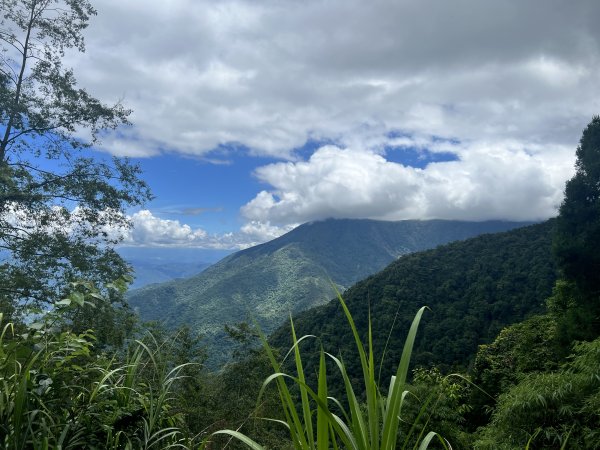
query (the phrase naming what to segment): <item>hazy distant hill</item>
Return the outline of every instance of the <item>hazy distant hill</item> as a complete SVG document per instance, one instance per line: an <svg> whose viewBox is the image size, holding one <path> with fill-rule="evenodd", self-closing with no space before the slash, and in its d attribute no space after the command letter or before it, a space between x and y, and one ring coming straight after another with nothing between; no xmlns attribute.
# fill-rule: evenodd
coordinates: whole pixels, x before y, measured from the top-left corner
<svg viewBox="0 0 600 450"><path fill-rule="evenodd" d="M130 259L126 260L131 264L134 270L134 280L131 285L131 289L141 288L150 284L167 282L176 279L189 277L197 274L201 272L211 265L211 263L203 262L180 262L156 260Z"/></svg>
<svg viewBox="0 0 600 450"><path fill-rule="evenodd" d="M400 358L406 334L417 310L427 305L432 311L426 311L420 326L412 360L416 365L436 365L448 370L467 367L480 344L492 341L502 328L544 310L545 300L550 294L556 277L556 271L551 249L553 221L549 221L503 233L491 234L453 243L431 250L408 255L391 264L382 271L354 285L343 296L365 341L369 312L372 318L375 359L379 361L387 344L381 379L389 379ZM360 376L360 365L357 359L352 335L338 300L333 300L326 304L306 311L293 318L297 336L309 334L316 335L326 351L336 354L341 351L351 376ZM291 344L289 323L272 333L270 340L277 346L287 349ZM317 364L317 352L310 353L309 343L303 346L306 364Z"/></svg>
<svg viewBox="0 0 600 450"><path fill-rule="evenodd" d="M131 264L134 270L134 281L131 286L131 290L151 284L166 282L174 279L190 277L199 273L232 252L228 250L213 250L190 248L144 247L121 247L117 250L124 259Z"/></svg>
<svg viewBox="0 0 600 450"><path fill-rule="evenodd" d="M183 323L189 323L205 335L215 362L223 361L230 345L224 341L223 325L256 319L267 334L283 322L288 316L326 302L335 295L330 279L342 290L365 277L382 269L399 256L485 233L503 231L525 225L521 223L495 221L479 222L441 221L407 221L391 222L347 219L322 221L305 224L274 240L230 255L194 277L146 287L129 293L129 300L144 320L160 320L173 327Z"/></svg>

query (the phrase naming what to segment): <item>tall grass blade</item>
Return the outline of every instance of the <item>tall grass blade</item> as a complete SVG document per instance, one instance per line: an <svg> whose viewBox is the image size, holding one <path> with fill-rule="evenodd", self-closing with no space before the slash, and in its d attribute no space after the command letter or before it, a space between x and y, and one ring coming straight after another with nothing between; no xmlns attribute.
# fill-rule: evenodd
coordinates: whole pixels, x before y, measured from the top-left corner
<svg viewBox="0 0 600 450"><path fill-rule="evenodd" d="M328 409L324 410L323 408L319 407L317 411L317 448L320 450L329 450L329 432L330 424L326 412ZM327 409L327 382L326 371L325 356L322 348L320 354L318 385L318 397L320 401Z"/></svg>
<svg viewBox="0 0 600 450"><path fill-rule="evenodd" d="M300 382L298 385L300 390L302 409L304 421L304 428L309 446L311 450L315 450L314 442L315 442L310 404L307 392L305 387L306 385L306 381L304 372L297 338L293 322L290 318L292 336L294 345L294 356L297 374Z"/></svg>
<svg viewBox="0 0 600 450"><path fill-rule="evenodd" d="M228 435L233 437L237 439L245 444L250 448L254 450L265 450L263 447L242 433L234 430L220 430L213 433L213 435Z"/></svg>
<svg viewBox="0 0 600 450"><path fill-rule="evenodd" d="M361 450L368 450L369 446L368 441L368 433L367 426L364 420L362 412L360 407L360 403L357 398L346 370L345 366L341 360L330 354L327 354L334 362L338 368L343 378L351 420L347 422L351 424L353 435L356 440L357 448ZM342 412L343 408L339 402L337 402Z"/></svg>
<svg viewBox="0 0 600 450"><path fill-rule="evenodd" d="M375 384L374 375L371 377L371 370L362 342L358 333L357 328L350 312L342 297L338 291L338 300L339 300L352 331L358 353L360 358L366 396L367 396L368 422L369 436L367 441L369 450L379 450L379 418L377 400L377 389Z"/></svg>
<svg viewBox="0 0 600 450"><path fill-rule="evenodd" d="M267 356L275 373L266 379L261 388L257 402L260 402L265 389L271 381L276 380L280 399L285 418L290 428L290 433L294 447L300 450L309 448L303 429L301 421L296 410L295 404L287 386L283 378L284 373L281 373L281 367L276 358L263 333L260 332L259 337L267 354ZM297 346L296 340L293 344Z"/></svg>
<svg viewBox="0 0 600 450"><path fill-rule="evenodd" d="M411 356L419 324L426 307L421 307L414 318L407 336L400 361L395 378L391 386L391 390L388 394L388 406L385 412L383 427L381 448L387 450L392 450L395 448L397 439L397 432L399 424L399 417L403 398L402 394L405 387Z"/></svg>
<svg viewBox="0 0 600 450"><path fill-rule="evenodd" d="M426 436L420 444L418 450L426 450L433 439L437 437L439 441L446 450L452 450L452 447L447 440L446 440L437 433L432 431L426 435Z"/></svg>
<svg viewBox="0 0 600 450"><path fill-rule="evenodd" d="M381 375L385 358L392 336L393 331L399 314L400 309L400 305L399 305L394 316L394 318L387 337L386 342L381 355L378 374L378 379L377 384L381 386Z"/></svg>

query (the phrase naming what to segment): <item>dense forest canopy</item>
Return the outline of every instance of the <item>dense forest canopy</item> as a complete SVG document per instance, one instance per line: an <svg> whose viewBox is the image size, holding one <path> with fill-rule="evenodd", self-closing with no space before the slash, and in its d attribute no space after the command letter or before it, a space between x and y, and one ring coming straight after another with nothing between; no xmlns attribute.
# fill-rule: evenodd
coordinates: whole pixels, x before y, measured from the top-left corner
<svg viewBox="0 0 600 450"><path fill-rule="evenodd" d="M401 353L404 339L413 316L420 306L428 305L432 312L425 316L413 356L414 364L426 366L437 365L445 370L466 369L472 361L478 345L491 341L503 327L544 310L544 301L550 294L557 275L551 252L553 221L501 233L485 235L462 242L448 244L439 248L402 257L382 271L353 286L343 296L355 318L360 333L366 337L369 316L377 326L373 332L375 357L384 358L383 374L388 377ZM300 314L293 319L299 335L310 334L318 336L325 348L335 348L343 354L351 372L354 367L358 368L352 346L350 331L344 326L345 318L338 301L334 299L326 305ZM271 337L271 341L282 348L289 347L289 325L278 329Z"/></svg>

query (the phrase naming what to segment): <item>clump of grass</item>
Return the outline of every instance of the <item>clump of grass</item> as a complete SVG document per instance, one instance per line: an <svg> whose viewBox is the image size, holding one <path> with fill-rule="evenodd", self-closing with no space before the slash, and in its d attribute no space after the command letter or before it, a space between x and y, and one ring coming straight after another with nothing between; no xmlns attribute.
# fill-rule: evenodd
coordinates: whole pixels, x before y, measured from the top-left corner
<svg viewBox="0 0 600 450"><path fill-rule="evenodd" d="M180 415L174 410L173 386L181 377L183 365L171 367L163 361L160 345L150 336L145 340L132 343L127 357L119 362L92 351L95 343L94 332L74 333L61 321L68 309L84 307L84 297L78 303L67 297L54 310L40 317L38 321L18 327L12 323L2 324L3 317L0 312L0 431L0 448L19 449L62 450L88 448L127 449L143 449L186 448L191 441L182 433Z"/></svg>
<svg viewBox="0 0 600 450"><path fill-rule="evenodd" d="M264 336L262 340L274 372L265 380L259 398L269 384L276 383L285 420L276 420L289 430L292 445L295 450L328 450L332 449L373 450L395 450L399 444L402 449L409 448L414 439L419 418L426 413L427 401L424 405L409 432L400 437L402 408L408 396L407 377L412 350L421 318L426 308L421 308L417 313L410 328L396 374L391 377L386 398L377 382L370 316L366 349L360 337L350 311L340 295L337 295L353 334L362 369L362 380L367 405L361 404L347 372L344 362L321 348L320 353L316 393L307 382L299 345L302 341L315 336L304 336L298 339L292 320L291 327L293 344L288 355L294 354L295 375L286 374ZM338 399L328 396L328 385L326 359L332 360L343 380L345 391L345 399ZM450 444L436 432L430 431L426 433L422 428L412 448L426 449L432 441L436 440L446 449L451 449ZM233 430L220 430L218 434L227 434L239 440L254 450L264 450L262 446L240 432ZM298 397L291 393L289 382L299 390L299 405L297 405Z"/></svg>

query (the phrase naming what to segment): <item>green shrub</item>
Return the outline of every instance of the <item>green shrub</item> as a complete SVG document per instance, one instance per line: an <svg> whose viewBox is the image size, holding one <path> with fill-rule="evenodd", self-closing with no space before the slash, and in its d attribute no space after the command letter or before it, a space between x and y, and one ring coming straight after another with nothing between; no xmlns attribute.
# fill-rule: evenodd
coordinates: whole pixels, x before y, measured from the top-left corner
<svg viewBox="0 0 600 450"><path fill-rule="evenodd" d="M490 424L481 430L475 448L480 449L502 449L523 448L529 440L531 448L545 448L596 449L600 438L600 338L594 341L577 343L573 346L574 353L572 360L556 371L547 373L532 373L527 375L516 385L500 396Z"/></svg>

